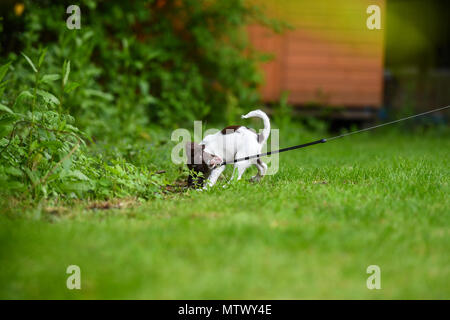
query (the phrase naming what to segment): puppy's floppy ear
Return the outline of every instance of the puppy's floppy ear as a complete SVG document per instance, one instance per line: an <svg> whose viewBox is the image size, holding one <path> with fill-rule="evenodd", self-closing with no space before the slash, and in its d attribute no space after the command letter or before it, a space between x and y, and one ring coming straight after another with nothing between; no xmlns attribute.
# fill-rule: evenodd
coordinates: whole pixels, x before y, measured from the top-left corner
<svg viewBox="0 0 450 320"><path fill-rule="evenodd" d="M205 163L209 168L209 169L213 169L218 166L222 164L222 159L219 157L209 153L205 151L203 151L203 160Z"/></svg>

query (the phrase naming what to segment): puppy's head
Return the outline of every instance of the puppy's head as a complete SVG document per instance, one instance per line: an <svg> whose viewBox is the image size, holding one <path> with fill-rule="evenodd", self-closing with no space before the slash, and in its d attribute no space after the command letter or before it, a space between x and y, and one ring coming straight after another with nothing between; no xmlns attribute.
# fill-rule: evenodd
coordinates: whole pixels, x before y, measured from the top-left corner
<svg viewBox="0 0 450 320"><path fill-rule="evenodd" d="M222 159L209 153L205 151L205 145L200 145L196 143L192 142L188 142L186 145L187 165L190 170L194 172L189 175L188 182L188 186L196 186L194 185L202 186L205 178L209 175L210 171L222 163Z"/></svg>

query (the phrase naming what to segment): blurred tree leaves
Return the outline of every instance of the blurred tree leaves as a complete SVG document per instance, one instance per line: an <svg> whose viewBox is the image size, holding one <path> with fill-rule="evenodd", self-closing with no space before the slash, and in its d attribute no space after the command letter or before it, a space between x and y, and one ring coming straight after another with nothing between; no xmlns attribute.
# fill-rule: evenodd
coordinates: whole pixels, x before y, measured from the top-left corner
<svg viewBox="0 0 450 320"><path fill-rule="evenodd" d="M154 122L167 127L176 127L196 119L220 120L229 116L226 111L236 109L228 106L233 96L242 108L253 107L259 100L258 87L262 78L256 65L264 57L252 49L247 40L245 28L249 23L258 21L276 30L281 30L284 24L263 15L262 11L255 5L243 0L228 0L126 1L98 1L86 0L80 1L82 30L70 30L65 27L66 14L65 9L71 1L23 1L25 10L21 16L23 27L8 29L11 40L20 32L21 48L34 57L41 47L48 47L47 58L38 62L46 64L50 74L58 74L57 68L66 60L73 62L71 68L65 65L74 82L67 87L63 76L63 87L49 75L43 80L49 88L58 92L57 97L64 97L67 112L75 116L78 124L90 134L107 138L124 131L133 134L138 128ZM18 60L17 52L2 52L13 60ZM17 85L24 80L19 71L13 79ZM91 94L98 91L105 94Z"/></svg>

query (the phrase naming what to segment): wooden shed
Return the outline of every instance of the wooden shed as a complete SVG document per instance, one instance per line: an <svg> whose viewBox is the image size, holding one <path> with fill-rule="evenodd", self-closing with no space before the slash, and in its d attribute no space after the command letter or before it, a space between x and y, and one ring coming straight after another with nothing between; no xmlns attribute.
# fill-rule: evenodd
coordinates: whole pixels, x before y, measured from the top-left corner
<svg viewBox="0 0 450 320"><path fill-rule="evenodd" d="M385 0L284 0L274 1L256 0L264 5L269 14L289 23L294 29L285 31L281 34L275 34L267 28L259 25L253 25L248 28L251 42L257 50L273 53L275 59L262 65L265 76L265 82L261 89L264 102L278 102L283 91L288 91L288 103L297 106L310 106L339 108L348 110L355 109L373 110L381 107L383 99L383 62L384 52L383 39ZM367 9L369 5L378 5L381 10L381 29L370 30L366 23L369 16Z"/></svg>

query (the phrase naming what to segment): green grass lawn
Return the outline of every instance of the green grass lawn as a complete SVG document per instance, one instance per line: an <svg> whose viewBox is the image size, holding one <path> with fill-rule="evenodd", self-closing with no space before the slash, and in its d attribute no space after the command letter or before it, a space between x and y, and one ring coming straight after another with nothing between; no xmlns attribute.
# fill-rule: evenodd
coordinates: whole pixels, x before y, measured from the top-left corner
<svg viewBox="0 0 450 320"><path fill-rule="evenodd" d="M280 155L280 168L278 173L255 184L247 181L255 171L246 174L246 179L225 189L220 186L209 191L190 191L147 202L139 206L126 209L92 210L80 206L60 214L36 214L36 210L11 212L0 216L0 298L55 298L86 299L101 298L150 299L309 299L317 298L386 299L450 298L450 212L449 189L450 140L448 134L440 137L434 134L396 134L382 130L373 135L363 134ZM81 267L81 290L67 290L66 285L66 267L73 264ZM381 290L368 290L366 267L377 264L381 269Z"/></svg>

